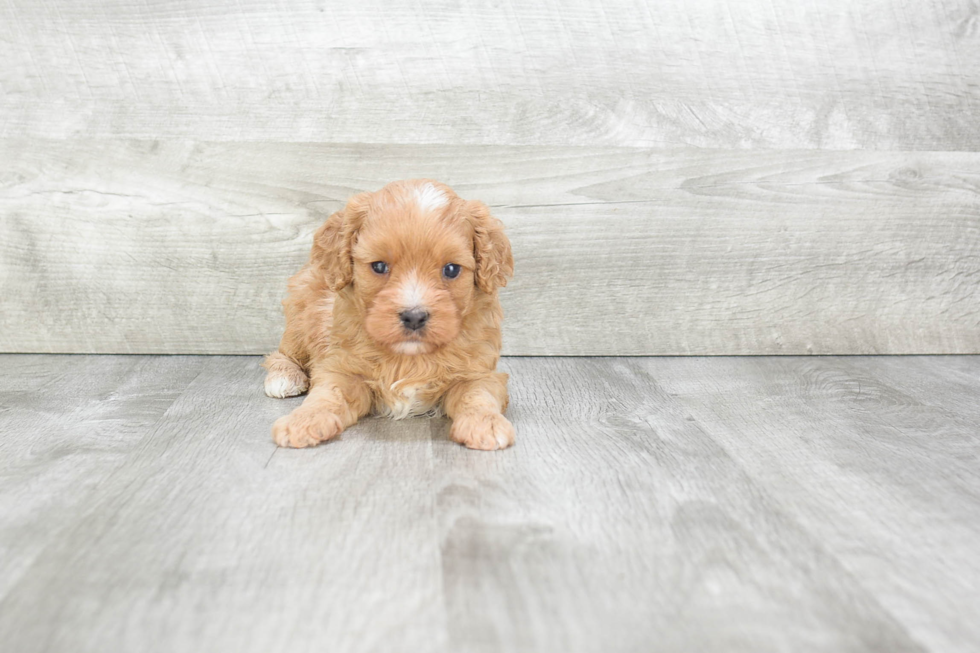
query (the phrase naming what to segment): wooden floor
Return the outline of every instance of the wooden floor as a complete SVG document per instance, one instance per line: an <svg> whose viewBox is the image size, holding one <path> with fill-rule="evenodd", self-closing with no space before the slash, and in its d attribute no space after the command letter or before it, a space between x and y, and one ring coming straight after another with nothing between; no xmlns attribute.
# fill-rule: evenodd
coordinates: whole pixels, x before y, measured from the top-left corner
<svg viewBox="0 0 980 653"><path fill-rule="evenodd" d="M762 358L509 358L501 366L512 374L510 416L519 433L516 447L500 453L471 452L447 441L447 420L366 421L316 450L277 450L269 438L270 423L300 401L266 399L258 357L0 356L0 649L11 652L280 651L603 651L980 651L980 357Z"/></svg>

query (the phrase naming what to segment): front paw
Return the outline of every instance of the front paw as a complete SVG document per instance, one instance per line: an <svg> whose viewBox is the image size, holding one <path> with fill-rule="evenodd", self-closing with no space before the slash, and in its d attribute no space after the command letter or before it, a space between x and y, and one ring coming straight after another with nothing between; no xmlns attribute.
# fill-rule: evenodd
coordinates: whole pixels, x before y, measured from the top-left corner
<svg viewBox="0 0 980 653"><path fill-rule="evenodd" d="M315 446L321 442L334 438L342 432L344 428L341 418L336 414L326 411L305 410L301 406L291 413L276 420L272 428L273 441L279 446L284 447L301 448Z"/></svg>
<svg viewBox="0 0 980 653"><path fill-rule="evenodd" d="M515 433L513 426L501 413L471 413L459 415L454 419L450 434L452 440L472 449L485 450L491 450L504 449L514 443Z"/></svg>

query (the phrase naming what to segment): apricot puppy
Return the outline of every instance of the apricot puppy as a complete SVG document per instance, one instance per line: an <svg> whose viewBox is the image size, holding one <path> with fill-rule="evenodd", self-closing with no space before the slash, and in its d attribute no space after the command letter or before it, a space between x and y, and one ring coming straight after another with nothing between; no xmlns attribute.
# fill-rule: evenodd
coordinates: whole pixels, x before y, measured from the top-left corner
<svg viewBox="0 0 980 653"><path fill-rule="evenodd" d="M285 306L286 328L278 350L265 358L265 394L282 399L309 391L301 406L273 423L272 436L279 446L306 447L331 439L369 412L398 418L443 412L453 419L450 438L470 448L488 450L505 448L514 442L514 426L502 415L508 403L506 374L495 371L500 352L502 311L496 294L514 272L511 248L502 225L482 202L462 200L447 186L431 180L396 181L375 192L352 196L343 210L333 214L316 232L308 263L289 280Z"/></svg>

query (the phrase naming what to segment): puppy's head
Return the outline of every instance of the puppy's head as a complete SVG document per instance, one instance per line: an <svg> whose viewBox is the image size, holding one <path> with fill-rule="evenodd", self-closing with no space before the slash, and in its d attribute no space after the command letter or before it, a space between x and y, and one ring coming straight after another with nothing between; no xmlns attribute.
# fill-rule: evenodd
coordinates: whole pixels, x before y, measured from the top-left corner
<svg viewBox="0 0 980 653"><path fill-rule="evenodd" d="M330 288L336 292L352 284L352 294L366 332L377 344L395 353L412 355L432 353L451 342L459 334L464 317L476 308L479 293L492 294L513 274L513 260L509 242L500 223L482 202L461 200L448 186L427 180L394 182L376 192L353 196L343 210L331 216L315 235L312 262L322 268Z"/></svg>

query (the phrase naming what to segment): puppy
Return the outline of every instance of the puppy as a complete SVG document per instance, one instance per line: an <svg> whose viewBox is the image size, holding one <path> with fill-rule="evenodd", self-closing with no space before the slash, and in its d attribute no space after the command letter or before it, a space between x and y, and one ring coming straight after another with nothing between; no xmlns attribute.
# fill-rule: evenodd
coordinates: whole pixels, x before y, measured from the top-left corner
<svg viewBox="0 0 980 653"><path fill-rule="evenodd" d="M514 426L502 415L508 403L506 374L495 371L500 349L502 312L497 293L513 273L512 249L501 224L482 202L462 200L447 186L431 180L396 181L375 192L352 196L343 210L331 215L315 234L309 261L288 283L288 298L283 302L287 324L278 350L265 358L265 393L279 399L309 392L302 405L273 424L273 441L283 447L309 447L331 439L369 413L399 418L443 412L453 420L449 438L472 449L492 450L506 448L514 442Z"/></svg>

